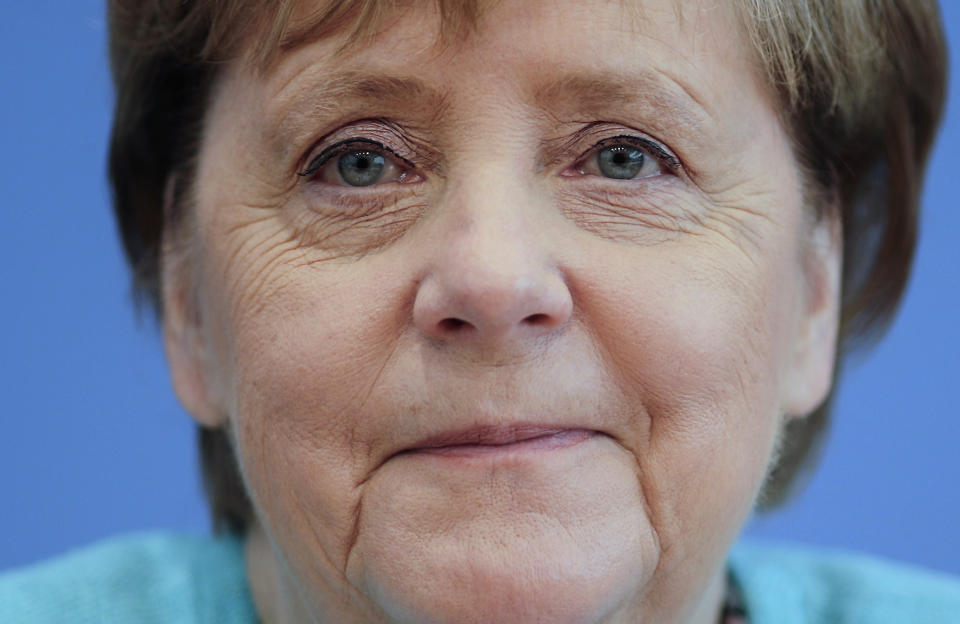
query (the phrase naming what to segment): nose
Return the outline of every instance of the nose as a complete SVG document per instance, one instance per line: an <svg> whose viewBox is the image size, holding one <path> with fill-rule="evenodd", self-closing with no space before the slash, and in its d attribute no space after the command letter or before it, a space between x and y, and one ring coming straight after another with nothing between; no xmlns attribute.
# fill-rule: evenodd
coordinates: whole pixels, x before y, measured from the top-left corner
<svg viewBox="0 0 960 624"><path fill-rule="evenodd" d="M447 343L486 346L521 343L555 332L569 321L573 307L572 297L562 272L544 248L543 235L533 235L534 228L505 209L483 211L482 207L475 211L464 210L432 233L432 258L427 273L419 284L414 303L413 320L420 332L432 339Z"/></svg>

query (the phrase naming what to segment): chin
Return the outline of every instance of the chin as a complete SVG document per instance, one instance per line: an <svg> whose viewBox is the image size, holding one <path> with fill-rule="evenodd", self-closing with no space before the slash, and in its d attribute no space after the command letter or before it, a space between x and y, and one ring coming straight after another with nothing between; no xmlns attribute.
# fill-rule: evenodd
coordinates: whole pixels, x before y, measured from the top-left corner
<svg viewBox="0 0 960 624"><path fill-rule="evenodd" d="M515 624L539 622L562 624L598 623L611 620L614 613L627 610L652 577L658 561L655 539L643 513L626 505L621 510L598 506L595 512L603 521L572 514L566 518L555 508L547 515L539 512L478 515L470 521L449 527L435 525L428 531L395 532L379 531L359 538L348 573L354 585L362 587L391 622L449 624L482 623Z"/></svg>
<svg viewBox="0 0 960 624"><path fill-rule="evenodd" d="M521 452L480 460L412 455L389 462L367 483L356 543L350 553L347 574L353 584L367 593L391 621L415 623L587 623L609 621L611 614L625 609L648 583L659 560L658 544L636 483L635 462L603 435L586 442L561 450Z"/></svg>
<svg viewBox="0 0 960 624"><path fill-rule="evenodd" d="M559 553L518 552L505 545L491 553L478 544L471 556L469 549L460 557L449 557L447 561L417 561L422 568L403 574L388 570L371 570L366 581L369 594L391 621L413 624L462 624L473 623L524 624L546 622L553 624L584 624L610 621L617 612L627 610L643 576L642 564L618 560L605 561L588 553L577 553L580 559L570 558L564 560Z"/></svg>

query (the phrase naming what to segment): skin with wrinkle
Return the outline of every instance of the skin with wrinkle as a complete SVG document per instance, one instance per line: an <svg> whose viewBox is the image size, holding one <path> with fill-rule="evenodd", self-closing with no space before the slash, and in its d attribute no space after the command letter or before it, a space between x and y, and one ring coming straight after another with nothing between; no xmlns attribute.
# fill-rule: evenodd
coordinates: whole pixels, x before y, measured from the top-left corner
<svg viewBox="0 0 960 624"><path fill-rule="evenodd" d="M164 280L165 293L197 292L196 314L188 313L183 297L165 296L165 335L176 391L198 422L229 428L257 516L247 543L248 571L255 601L265 622L716 622L723 594L723 558L754 503L784 420L808 414L828 392L835 329L838 250L831 223L810 220L793 154L733 18L720 3L649 1L639 18L617 2L503 2L487 14L477 33L449 45L436 46L436 17L429 8L409 10L371 42L338 57L338 35L290 50L263 73L237 61L225 68L208 112L192 199L192 229L167 245ZM594 431L595 436L560 450L490 454L460 461L410 450L439 434L504 424ZM332 169L300 176L323 150L357 137L383 145L397 179L358 188L339 184ZM664 157L647 178L606 179L590 165L599 148L624 135Z"/></svg>

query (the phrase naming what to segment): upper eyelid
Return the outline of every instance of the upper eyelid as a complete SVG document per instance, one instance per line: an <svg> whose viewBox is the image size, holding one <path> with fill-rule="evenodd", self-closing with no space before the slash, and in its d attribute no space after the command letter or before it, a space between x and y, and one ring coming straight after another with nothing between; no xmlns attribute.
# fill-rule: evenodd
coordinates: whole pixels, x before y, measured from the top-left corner
<svg viewBox="0 0 960 624"><path fill-rule="evenodd" d="M396 159L405 166L413 168L430 167L435 166L437 159L436 150L421 138L411 133L409 128L387 118L375 117L355 119L331 129L312 141L308 150L302 154L294 172L303 173L311 170L316 163L324 164L339 150L352 143L364 143ZM321 150L319 154L315 156L320 146L339 137L343 137ZM415 161L422 166L413 165Z"/></svg>
<svg viewBox="0 0 960 624"><path fill-rule="evenodd" d="M630 144L635 146L639 146L648 151L653 152L653 156L659 161L675 171L683 168L681 163L678 158L656 141L645 137L630 135L618 135L605 138L597 142L582 155L578 160L579 162L592 155L598 151L607 147L625 144Z"/></svg>
<svg viewBox="0 0 960 624"><path fill-rule="evenodd" d="M600 149L619 143L628 143L642 148L667 167L672 173L685 175L689 173L686 165L679 156L658 139L627 124L611 121L595 121L587 123L572 133L543 140L541 144L542 159L540 166L544 168L552 168L561 165L565 168L573 164L581 163Z"/></svg>
<svg viewBox="0 0 960 624"><path fill-rule="evenodd" d="M296 174L301 177L307 177L315 173L328 162L335 157L348 151L361 151L359 150L349 150L351 146L365 145L371 147L370 151L380 152L384 155L398 160L406 166L413 168L413 164L389 147L377 141L363 137L354 137L339 141L325 148L317 155L309 159L305 167Z"/></svg>

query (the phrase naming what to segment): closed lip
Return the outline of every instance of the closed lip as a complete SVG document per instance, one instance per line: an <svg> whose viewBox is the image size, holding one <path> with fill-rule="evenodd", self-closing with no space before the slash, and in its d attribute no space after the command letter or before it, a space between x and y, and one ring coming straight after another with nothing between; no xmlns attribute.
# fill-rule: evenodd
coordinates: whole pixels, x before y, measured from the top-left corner
<svg viewBox="0 0 960 624"><path fill-rule="evenodd" d="M562 438L570 442L579 441L598 433L595 431L578 427L555 426L527 423L484 425L442 432L431 435L418 441L401 452L413 452L439 450L458 447L494 447L511 445L543 439Z"/></svg>

